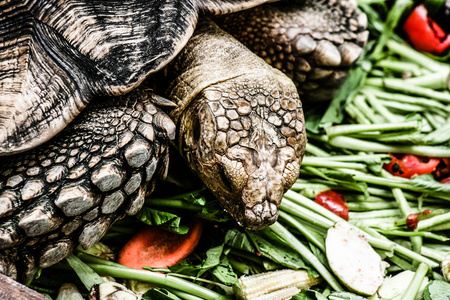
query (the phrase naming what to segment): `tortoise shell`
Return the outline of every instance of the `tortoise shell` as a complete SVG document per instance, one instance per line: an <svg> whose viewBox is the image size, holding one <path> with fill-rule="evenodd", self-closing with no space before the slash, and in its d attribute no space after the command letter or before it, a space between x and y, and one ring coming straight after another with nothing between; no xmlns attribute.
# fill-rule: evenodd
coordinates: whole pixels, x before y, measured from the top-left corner
<svg viewBox="0 0 450 300"><path fill-rule="evenodd" d="M79 0L58 1L54 0L28 1L13 0L0 3L0 107L0 155L7 155L28 150L52 138L77 116L95 95L120 95L131 90L141 83L148 74L159 70L169 62L184 46L192 34L199 16L203 15L228 13L261 4L268 0L190 0L164 0L95 1Z"/></svg>

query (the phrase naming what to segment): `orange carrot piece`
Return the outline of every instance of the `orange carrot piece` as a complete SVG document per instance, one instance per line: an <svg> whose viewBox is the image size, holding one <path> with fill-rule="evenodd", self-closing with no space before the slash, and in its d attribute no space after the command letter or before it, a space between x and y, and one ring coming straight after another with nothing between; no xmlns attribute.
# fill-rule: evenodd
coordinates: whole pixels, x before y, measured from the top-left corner
<svg viewBox="0 0 450 300"><path fill-rule="evenodd" d="M136 269L142 269L144 266L156 268L164 268L172 266L186 258L196 247L200 239L203 226L201 219L194 219L191 223L188 233L184 234L177 234L166 230L158 226L147 226L138 232L120 251L118 255L118 263Z"/></svg>

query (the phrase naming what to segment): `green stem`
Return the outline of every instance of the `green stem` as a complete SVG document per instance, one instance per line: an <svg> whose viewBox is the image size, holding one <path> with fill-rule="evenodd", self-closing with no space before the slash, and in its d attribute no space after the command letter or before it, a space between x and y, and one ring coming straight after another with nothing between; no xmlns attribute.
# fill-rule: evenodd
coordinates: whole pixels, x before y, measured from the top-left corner
<svg viewBox="0 0 450 300"><path fill-rule="evenodd" d="M404 80L405 85L415 85L432 89L447 89L449 86L449 73L450 69L449 69L442 71L424 75L422 76L413 77L405 79Z"/></svg>
<svg viewBox="0 0 450 300"><path fill-rule="evenodd" d="M429 229L435 226L450 222L450 212L448 212L443 214L431 217L432 218L424 219L419 221L417 226L417 230L422 231Z"/></svg>
<svg viewBox="0 0 450 300"><path fill-rule="evenodd" d="M342 168L357 169L364 170L367 168L364 164L348 162L344 162L329 160L322 160L321 158L317 157L311 157L305 156L302 161L302 166L324 167L331 168Z"/></svg>
<svg viewBox="0 0 450 300"><path fill-rule="evenodd" d="M384 237L377 236L377 237L370 234L364 234L370 244L374 247L385 250L393 250L414 260L428 264L431 267L437 267L439 264L420 255L402 246L391 241ZM344 221L343 219L333 213L322 206L307 198L293 191L289 190L285 193L284 197L288 199L301 206L303 206L325 217L334 222ZM357 227L353 226L353 228L359 232L365 232Z"/></svg>
<svg viewBox="0 0 450 300"><path fill-rule="evenodd" d="M430 232L420 231L411 231L391 230L381 230L383 229L377 231L385 235L401 236L406 237L424 237L437 240L444 242L449 241L450 239L450 238Z"/></svg>
<svg viewBox="0 0 450 300"><path fill-rule="evenodd" d="M364 124L369 125L367 124L372 124L370 120L352 103L347 103L344 108L346 112L350 115L350 117L354 120L359 124Z"/></svg>
<svg viewBox="0 0 450 300"><path fill-rule="evenodd" d="M448 69L448 65L442 64L431 58L417 51L408 45L399 43L394 40L389 40L386 44L389 50L400 56L409 60L431 71L439 71L443 70Z"/></svg>
<svg viewBox="0 0 450 300"><path fill-rule="evenodd" d="M402 145L398 146L394 145L385 145L380 143L367 141L362 140L349 137L341 136L337 136L331 138L328 140L329 144L335 147L359 151L373 152L396 153L407 153L417 155L433 157L450 157L450 148L441 146L432 146Z"/></svg>
<svg viewBox="0 0 450 300"><path fill-rule="evenodd" d="M402 116L397 115L393 113L388 109L386 107L382 102L380 102L374 94L368 91L367 87L366 89L362 90L361 92L366 96L367 100L371 106L378 114L384 118L385 122L390 122L394 123L396 122L400 122L404 120L404 117Z"/></svg>
<svg viewBox="0 0 450 300"><path fill-rule="evenodd" d="M412 213L410 206L405 197L402 190L399 188L392 188L392 191L399 208L400 211L403 217L407 217L408 215ZM423 242L422 238L419 236L410 236L410 240L412 244L412 248L415 252L420 253L421 253L421 249ZM385 178L393 178L393 175L384 170L382 170L381 175Z"/></svg>
<svg viewBox="0 0 450 300"><path fill-rule="evenodd" d="M408 287L402 297L401 300L414 300L420 288L425 277L429 270L429 266L423 263L421 263L417 269L413 278L408 286Z"/></svg>
<svg viewBox="0 0 450 300"><path fill-rule="evenodd" d="M170 288L166 289L175 295L183 299L188 300L201 300L204 299L187 293L185 293L185 292Z"/></svg>
<svg viewBox="0 0 450 300"><path fill-rule="evenodd" d="M399 219L397 218L389 218L367 219L359 219L353 220L353 215L349 213L350 223L351 223L358 227L370 227L375 229L392 230L399 228L396 226L395 221Z"/></svg>
<svg viewBox="0 0 450 300"><path fill-rule="evenodd" d="M355 212L359 212L377 210L382 210L392 208L396 208L398 207L396 203L394 202L382 201L379 201L375 202L347 202L347 205L350 211Z"/></svg>
<svg viewBox="0 0 450 300"><path fill-rule="evenodd" d="M404 11L414 3L410 0L397 0L389 11L389 12L386 18L385 25L382 31L375 48L371 54L370 53L370 58L377 59L381 56L382 51L385 46L392 38L394 31L397 26Z"/></svg>
<svg viewBox="0 0 450 300"><path fill-rule="evenodd" d="M424 112L424 114L423 114L428 123L433 129L438 129L439 127L440 129L441 123L437 121L435 115L433 113L429 112Z"/></svg>
<svg viewBox="0 0 450 300"><path fill-rule="evenodd" d="M350 219L356 221L359 219L365 220L378 219L382 219L380 220L381 222L383 218L396 217L401 217L401 215L398 210L399 209L385 209L381 210L376 210L364 212L350 212L349 215Z"/></svg>
<svg viewBox="0 0 450 300"><path fill-rule="evenodd" d="M366 85L382 88L385 88L400 92L407 94L411 94L425 97L448 103L450 102L450 94L437 91L430 88L423 87L411 84L406 85L403 79L393 78L367 78L365 82Z"/></svg>
<svg viewBox="0 0 450 300"><path fill-rule="evenodd" d="M438 101L423 97L419 97L411 96L399 93L387 92L377 88L368 88L363 91L367 95L373 94L376 97L390 101L394 101L408 104L413 104L422 106L426 107L431 110L442 110L448 112L450 109L450 107Z"/></svg>
<svg viewBox="0 0 450 300"><path fill-rule="evenodd" d="M358 110L363 114L364 114L369 121L374 124L379 124L383 123L383 121L381 117L376 114L374 110L369 107L364 96L360 95L354 96L353 103Z"/></svg>
<svg viewBox="0 0 450 300"><path fill-rule="evenodd" d="M310 210L293 202L286 198L284 198L280 205L280 209L293 215L299 218L307 221L314 225L326 230L332 226L335 222L331 221L325 217Z"/></svg>
<svg viewBox="0 0 450 300"><path fill-rule="evenodd" d="M341 135L346 135L355 133L366 132L374 132L372 131L380 132L387 131L402 130L419 129L421 123L417 121L408 121L410 122L394 123L375 124L367 125L358 124L344 125L337 125L330 127L326 128L326 133L328 137L331 137Z"/></svg>
<svg viewBox="0 0 450 300"><path fill-rule="evenodd" d="M132 269L122 265L86 254L82 253L77 253L77 256L87 263L94 271L105 276L110 276L125 279L131 279L138 280L154 284L160 286L167 287L180 290L184 292L195 296L213 300L223 296L211 290L185 280L172 276L155 272Z"/></svg>
<svg viewBox="0 0 450 300"><path fill-rule="evenodd" d="M278 222L277 222L270 226L270 227L277 235L284 239L287 243L291 245L292 249L296 250L301 256L303 258L311 264L324 279L334 290L339 291L345 291L340 284L328 270L317 258L307 247L303 245L300 241Z"/></svg>
<svg viewBox="0 0 450 300"><path fill-rule="evenodd" d="M164 274L141 270L137 270L129 268L113 267L102 264L94 264L90 263L89 266L95 271L103 275L126 279L133 279L148 282L160 286L162 286L180 290L187 293L206 299L212 299L210 300L218 299L221 295L213 291L179 278Z"/></svg>
<svg viewBox="0 0 450 300"><path fill-rule="evenodd" d="M410 73L415 76L419 76L423 74L420 68L417 64L409 62L395 60L389 59L384 59L377 62L376 61L376 66L382 68L388 69L397 72L401 73L406 72L410 72Z"/></svg>
<svg viewBox="0 0 450 300"><path fill-rule="evenodd" d="M393 111L397 111L400 114L406 115L414 112L418 113L422 113L428 109L422 105L409 103L400 102L379 98L377 101L389 109ZM433 111L436 112L436 110Z"/></svg>
<svg viewBox="0 0 450 300"><path fill-rule="evenodd" d="M305 150L306 153L309 153L315 156L326 157L332 157L328 152L310 143L307 143Z"/></svg>
<svg viewBox="0 0 450 300"><path fill-rule="evenodd" d="M321 240L317 239L317 235L311 233L306 226L305 226L299 222L294 218L288 214L280 210L279 215L280 220L286 223L290 226L295 228L311 242L315 245L324 253L326 252L324 240L322 238Z"/></svg>
<svg viewBox="0 0 450 300"><path fill-rule="evenodd" d="M351 162L371 162L375 161L377 162L382 160L385 159L389 162L391 158L392 157L388 154L369 154L365 155L344 155L322 156L317 156L313 158L328 162L330 161Z"/></svg>

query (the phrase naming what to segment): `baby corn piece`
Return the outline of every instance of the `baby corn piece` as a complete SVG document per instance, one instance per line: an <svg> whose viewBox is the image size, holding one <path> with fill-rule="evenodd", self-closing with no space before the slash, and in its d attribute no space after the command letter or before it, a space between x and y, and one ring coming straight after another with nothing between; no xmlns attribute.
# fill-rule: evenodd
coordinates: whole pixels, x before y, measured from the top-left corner
<svg viewBox="0 0 450 300"><path fill-rule="evenodd" d="M308 288L322 281L322 278L314 278L310 276L306 270L295 270L287 269L277 271L267 272L249 276L243 276L239 279L238 284L234 287L236 295L238 299L247 300L259 300L282 299L287 299L299 293L301 289Z"/></svg>

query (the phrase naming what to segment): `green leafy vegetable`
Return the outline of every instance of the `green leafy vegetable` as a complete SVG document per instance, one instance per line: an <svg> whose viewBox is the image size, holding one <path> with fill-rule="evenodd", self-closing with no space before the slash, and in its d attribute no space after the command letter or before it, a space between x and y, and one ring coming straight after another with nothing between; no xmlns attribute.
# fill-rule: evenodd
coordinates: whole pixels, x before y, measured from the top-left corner
<svg viewBox="0 0 450 300"><path fill-rule="evenodd" d="M142 222L148 225L159 225L169 230L177 233L184 234L188 232L189 228L188 226L181 223L181 218L174 214L149 208L148 207L144 207L136 214L136 218Z"/></svg>
<svg viewBox="0 0 450 300"><path fill-rule="evenodd" d="M426 287L424 293L424 299L427 300L446 300L450 299L450 283L440 280L432 280Z"/></svg>
<svg viewBox="0 0 450 300"><path fill-rule="evenodd" d="M91 268L75 255L72 254L66 258L66 260L72 269L76 272L80 279L83 283L87 290L90 290L94 285L103 283L104 282L102 278Z"/></svg>
<svg viewBox="0 0 450 300"><path fill-rule="evenodd" d="M144 300L179 300L182 298L180 298L175 295L164 289L150 289L142 295L141 299Z"/></svg>

